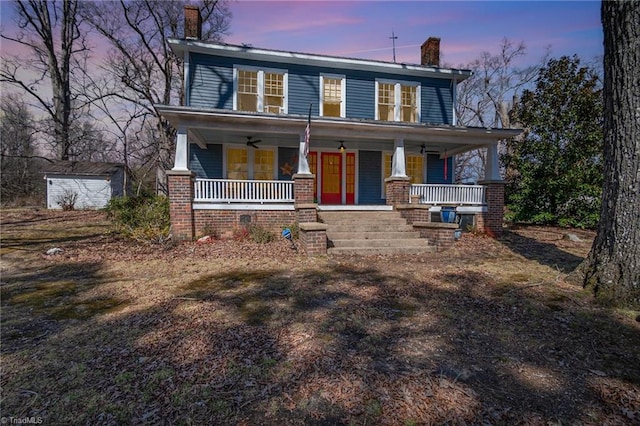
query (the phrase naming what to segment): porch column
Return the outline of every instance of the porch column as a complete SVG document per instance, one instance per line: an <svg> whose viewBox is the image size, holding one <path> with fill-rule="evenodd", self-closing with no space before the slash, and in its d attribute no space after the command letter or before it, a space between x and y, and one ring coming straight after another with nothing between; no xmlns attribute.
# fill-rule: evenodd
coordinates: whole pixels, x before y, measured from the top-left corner
<svg viewBox="0 0 640 426"><path fill-rule="evenodd" d="M392 159L392 168L391 177L407 177L406 172L406 164L404 146L404 141L401 137L394 140L394 151Z"/></svg>
<svg viewBox="0 0 640 426"><path fill-rule="evenodd" d="M189 147L187 136L187 130L186 126L182 125L178 126L177 133L176 150L173 171L188 171Z"/></svg>
<svg viewBox="0 0 640 426"><path fill-rule="evenodd" d="M172 240L177 242L194 240L194 217L192 203L194 196L194 186L195 174L189 171L183 171L171 170L166 172L168 181L168 189L170 205L170 217Z"/></svg>
<svg viewBox="0 0 640 426"><path fill-rule="evenodd" d="M409 202L411 180L408 176L402 177L400 176L396 177L392 176L385 179L386 199L386 204L389 205L395 206L403 204L408 204Z"/></svg>
<svg viewBox="0 0 640 426"><path fill-rule="evenodd" d="M478 228L492 237L500 237L503 233L504 199L504 190L505 182L501 180L493 181L485 180L478 183L486 186L485 196L486 194L487 211L482 213L482 215L478 217Z"/></svg>
<svg viewBox="0 0 640 426"><path fill-rule="evenodd" d="M297 223L317 222L317 205L314 201L315 188L314 187L314 175L310 173L306 174L297 173L293 176L294 184L294 193L296 216Z"/></svg>
<svg viewBox="0 0 640 426"><path fill-rule="evenodd" d="M311 174L309 166L307 157L305 154L305 134L304 132L300 134L300 139L298 161L298 170L297 174L304 175Z"/></svg>
<svg viewBox="0 0 640 426"><path fill-rule="evenodd" d="M487 154L485 168L485 175L484 180L489 181L501 181L502 179L500 175L499 168L499 158L498 153L497 144L493 144L487 147Z"/></svg>

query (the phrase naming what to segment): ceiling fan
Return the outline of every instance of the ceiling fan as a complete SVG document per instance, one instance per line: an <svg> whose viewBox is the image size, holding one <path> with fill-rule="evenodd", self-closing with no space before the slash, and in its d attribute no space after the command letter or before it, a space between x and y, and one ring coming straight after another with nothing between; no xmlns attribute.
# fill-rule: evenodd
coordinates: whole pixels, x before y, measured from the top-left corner
<svg viewBox="0 0 640 426"><path fill-rule="evenodd" d="M251 136L247 136L247 140L246 145L249 146L250 146L256 149L259 147L254 144L260 143L261 141L260 139L256 140L252 140L252 138Z"/></svg>

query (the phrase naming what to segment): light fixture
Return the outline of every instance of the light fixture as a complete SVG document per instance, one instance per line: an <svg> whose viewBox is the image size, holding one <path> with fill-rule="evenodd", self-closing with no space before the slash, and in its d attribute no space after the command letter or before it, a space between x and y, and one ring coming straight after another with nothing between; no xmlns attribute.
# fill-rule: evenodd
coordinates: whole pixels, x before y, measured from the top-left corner
<svg viewBox="0 0 640 426"><path fill-rule="evenodd" d="M340 145L339 148L340 152L342 152L346 149L343 142L344 141L340 141Z"/></svg>
<svg viewBox="0 0 640 426"><path fill-rule="evenodd" d="M426 150L426 146L427 145L423 144L419 147L421 148L420 150L420 154L424 154Z"/></svg>

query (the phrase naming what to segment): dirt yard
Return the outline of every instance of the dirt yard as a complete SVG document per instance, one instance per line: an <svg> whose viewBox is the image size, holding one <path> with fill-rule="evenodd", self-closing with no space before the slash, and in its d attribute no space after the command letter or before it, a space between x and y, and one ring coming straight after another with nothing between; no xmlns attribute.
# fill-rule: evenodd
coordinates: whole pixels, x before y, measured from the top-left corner
<svg viewBox="0 0 640 426"><path fill-rule="evenodd" d="M1 375L3 419L41 418L43 424L292 425L477 425L640 425L640 313L597 306L588 293L563 281L588 252L594 234L573 230L583 241L563 240L566 230L534 227L510 229L500 241L468 233L449 251L423 256L322 257L310 259L292 250L286 240L265 245L236 241L170 246L149 246L126 241L114 234L101 212L1 211ZM63 252L46 255L54 247Z"/></svg>

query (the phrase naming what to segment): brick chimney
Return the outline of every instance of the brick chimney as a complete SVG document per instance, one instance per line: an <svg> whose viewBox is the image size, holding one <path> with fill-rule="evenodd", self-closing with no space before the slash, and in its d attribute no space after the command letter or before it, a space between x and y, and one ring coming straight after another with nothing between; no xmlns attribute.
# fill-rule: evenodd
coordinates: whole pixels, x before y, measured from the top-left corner
<svg viewBox="0 0 640 426"><path fill-rule="evenodd" d="M440 38L436 37L430 37L421 45L421 65L439 67L440 65Z"/></svg>
<svg viewBox="0 0 640 426"><path fill-rule="evenodd" d="M198 7L191 5L185 5L184 8L185 23L184 30L184 35L185 39L201 39L202 33L202 18Z"/></svg>

